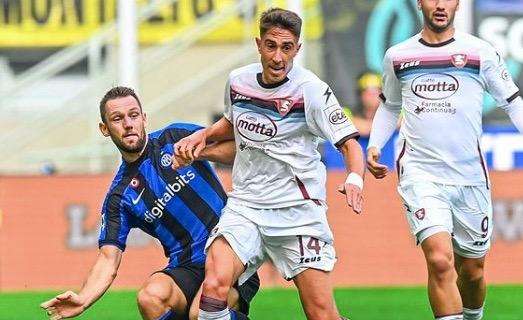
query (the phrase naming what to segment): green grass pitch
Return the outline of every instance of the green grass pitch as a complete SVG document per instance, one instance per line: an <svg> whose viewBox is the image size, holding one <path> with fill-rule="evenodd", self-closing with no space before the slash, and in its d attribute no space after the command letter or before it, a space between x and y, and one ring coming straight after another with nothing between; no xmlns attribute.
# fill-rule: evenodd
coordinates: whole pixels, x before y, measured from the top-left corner
<svg viewBox="0 0 523 320"><path fill-rule="evenodd" d="M426 295L425 288L419 287L407 288L358 288L336 289L335 295L337 304L342 314L349 317L353 320L414 320L433 319ZM292 289L263 289L255 298L252 305L250 318L254 320L292 320L305 319L296 291ZM37 306L43 301L52 297L57 292L23 292L19 293L0 293L0 320L29 320L46 319L45 313ZM487 305L484 320L523 320L523 286L509 285L511 286L490 286L488 290ZM135 302L135 291L110 291L96 304L77 319L109 319L113 320L140 319Z"/></svg>

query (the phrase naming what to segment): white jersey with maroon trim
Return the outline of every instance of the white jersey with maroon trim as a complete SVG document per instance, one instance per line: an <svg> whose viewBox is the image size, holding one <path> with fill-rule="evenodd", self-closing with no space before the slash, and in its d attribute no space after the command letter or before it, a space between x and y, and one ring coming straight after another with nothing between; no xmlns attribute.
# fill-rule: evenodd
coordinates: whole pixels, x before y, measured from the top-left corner
<svg viewBox="0 0 523 320"><path fill-rule="evenodd" d="M326 179L326 170L320 159L320 154L317 149L320 138L328 140L337 146L342 145L347 139L359 136L357 130L344 113L331 89L313 73L299 66L293 66L286 79L276 85L265 85L261 79L262 66L258 63L239 68L231 72L226 88L224 116L233 124L237 151L233 169L233 188L229 195L231 199L239 200L247 206L255 208L282 208L306 202L310 199L324 201L326 197L325 185Z"/></svg>
<svg viewBox="0 0 523 320"><path fill-rule="evenodd" d="M384 57L384 66L382 106L398 114L403 108L404 118L400 132L401 151L397 163L398 173L402 181L411 180L426 180L444 184L457 185L479 185L488 183L488 177L479 143L482 132L482 115L484 94L487 90L494 98L500 107L506 106L518 97L519 91L510 76L501 57L490 44L469 34L457 32L452 39L437 45L430 44L424 41L419 34L389 49ZM381 148L380 142L376 143L372 133L370 144Z"/></svg>

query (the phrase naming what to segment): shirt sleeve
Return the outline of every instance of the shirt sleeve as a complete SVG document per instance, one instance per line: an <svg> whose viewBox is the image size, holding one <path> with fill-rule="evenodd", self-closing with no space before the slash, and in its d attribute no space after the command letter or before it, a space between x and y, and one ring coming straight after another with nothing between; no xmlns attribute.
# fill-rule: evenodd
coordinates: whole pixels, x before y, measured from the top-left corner
<svg viewBox="0 0 523 320"><path fill-rule="evenodd" d="M395 73L390 51L387 51L383 60L383 75L382 94L379 96L382 101L374 117L369 140L368 148L373 147L382 148L390 138L396 129L398 120L402 109L402 99L401 84Z"/></svg>
<svg viewBox="0 0 523 320"><path fill-rule="evenodd" d="M402 93L401 84L396 74L394 69L393 60L389 49L385 55L383 61L382 92L380 95L380 98L385 106L391 109L401 109L402 103Z"/></svg>
<svg viewBox="0 0 523 320"><path fill-rule="evenodd" d="M101 230L99 238L99 247L106 245L113 245L124 251L126 247L126 240L131 228L131 218L124 206L124 202L122 196L115 194L109 195L104 203L102 210L102 217Z"/></svg>
<svg viewBox="0 0 523 320"><path fill-rule="evenodd" d="M229 78L226 83L225 89L224 92L224 112L223 116L230 122L232 122L233 117L232 110L231 91L230 84L230 78Z"/></svg>
<svg viewBox="0 0 523 320"><path fill-rule="evenodd" d="M337 147L341 147L346 140L353 138L358 138L359 134L356 128L350 119L346 115L329 86L323 82L318 81L309 83L304 86L304 105L307 124L312 133L329 141Z"/></svg>
<svg viewBox="0 0 523 320"><path fill-rule="evenodd" d="M499 107L503 107L509 104L519 96L519 90L508 71L504 61L500 54L496 52L494 48L490 47L484 50L483 59L482 58L481 75L485 83L487 90L494 99Z"/></svg>

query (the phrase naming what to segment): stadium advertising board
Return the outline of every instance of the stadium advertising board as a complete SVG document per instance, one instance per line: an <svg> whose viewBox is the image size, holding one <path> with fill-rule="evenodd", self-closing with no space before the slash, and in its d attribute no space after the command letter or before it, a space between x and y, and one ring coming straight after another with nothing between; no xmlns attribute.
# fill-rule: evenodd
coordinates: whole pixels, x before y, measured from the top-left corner
<svg viewBox="0 0 523 320"><path fill-rule="evenodd" d="M0 177L0 209L2 213L0 229L0 290L29 290L59 288L75 288L80 285L96 257L101 204L112 175L100 176ZM329 220L335 236L335 245L339 260L334 272L334 278L336 286L363 285L423 285L426 280L426 270L421 252L416 247L409 231L395 187L396 183L394 175L380 182L369 176L366 180L364 214L355 216L346 206L344 198L335 192L337 185L345 179L343 171L329 171L328 176L328 187ZM494 207L494 243L488 259L487 274L490 283L523 283L523 270L517 261L523 261L523 171L492 172ZM163 267L166 263L162 250L155 240L141 233L130 234L129 241L115 285L119 287L137 288L150 273ZM265 266L261 274L263 286L288 285L270 266ZM225 185L230 185L230 174L222 171L221 176Z"/></svg>
<svg viewBox="0 0 523 320"><path fill-rule="evenodd" d="M116 0L86 0L82 1L68 0L57 1L53 0L42 1L20 0L0 0L0 47L56 47L67 46L85 40L107 22L113 21L116 15ZM237 3L237 0L180 0L176 1L168 1L152 16L139 26L139 41L143 44L150 44L162 42L170 39L175 35L195 25L210 14L224 12ZM204 37L202 41L230 42L244 39L247 18L241 15L236 15L222 21L219 26ZM318 8L319 0L305 0L303 9L307 12L306 29L306 35L310 38L318 38L322 33L321 12ZM264 1L257 1L256 16L263 10L267 8ZM144 0L137 0L139 7L146 5L150 1ZM276 5L285 5L285 0L272 1ZM250 24L253 34L256 32L256 24Z"/></svg>

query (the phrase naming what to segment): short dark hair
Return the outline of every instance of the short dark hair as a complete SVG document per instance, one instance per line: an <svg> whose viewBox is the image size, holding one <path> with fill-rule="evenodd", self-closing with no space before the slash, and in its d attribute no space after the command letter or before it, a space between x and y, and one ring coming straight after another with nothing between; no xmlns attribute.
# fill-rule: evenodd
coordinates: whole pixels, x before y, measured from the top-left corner
<svg viewBox="0 0 523 320"><path fill-rule="evenodd" d="M266 11L262 13L259 22L260 34L261 38L269 29L273 27L277 27L288 30L295 36L299 39L301 32L302 20L295 12L287 10L280 8L271 8Z"/></svg>
<svg viewBox="0 0 523 320"><path fill-rule="evenodd" d="M106 103L111 100L124 97L131 96L135 98L138 103L141 111L142 109L141 103L137 95L133 89L128 87L121 86L117 86L110 89L104 96L101 100L99 105L100 113L101 118L102 122L106 123L105 115L105 111Z"/></svg>

